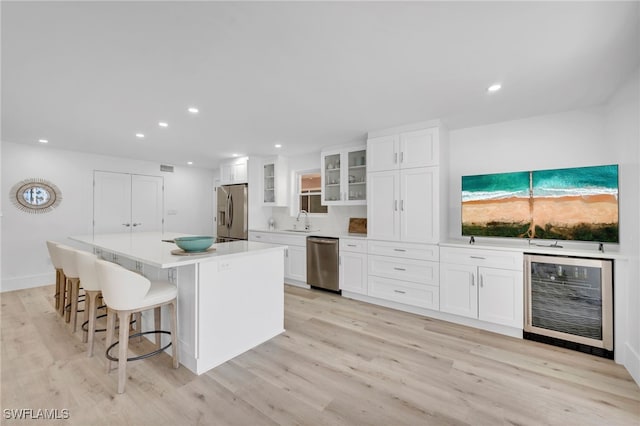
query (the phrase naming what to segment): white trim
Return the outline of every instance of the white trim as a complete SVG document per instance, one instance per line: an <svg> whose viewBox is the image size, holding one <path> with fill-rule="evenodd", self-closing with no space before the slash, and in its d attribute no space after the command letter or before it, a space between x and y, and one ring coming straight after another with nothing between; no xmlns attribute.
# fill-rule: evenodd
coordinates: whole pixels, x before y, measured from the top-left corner
<svg viewBox="0 0 640 426"><path fill-rule="evenodd" d="M4 292L25 289L46 286L55 284L56 280L55 276L55 272L52 272L44 274L30 275L4 279L2 281L0 292Z"/></svg>
<svg viewBox="0 0 640 426"><path fill-rule="evenodd" d="M624 364L623 364L637 384L640 386L640 355L627 342L624 346L625 354L624 360Z"/></svg>

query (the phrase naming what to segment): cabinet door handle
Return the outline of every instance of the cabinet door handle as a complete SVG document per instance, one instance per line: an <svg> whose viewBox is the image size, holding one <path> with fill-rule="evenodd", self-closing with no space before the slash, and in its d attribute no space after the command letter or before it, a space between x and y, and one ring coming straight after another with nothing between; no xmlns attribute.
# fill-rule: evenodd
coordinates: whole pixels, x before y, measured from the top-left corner
<svg viewBox="0 0 640 426"><path fill-rule="evenodd" d="M395 153L394 154L394 164L397 164L398 162L398 156L397 152Z"/></svg>
<svg viewBox="0 0 640 426"><path fill-rule="evenodd" d="M285 257L288 257L288 248L286 248L285 251Z"/></svg>
<svg viewBox="0 0 640 426"><path fill-rule="evenodd" d="M475 286L475 274L472 274L471 277L471 286Z"/></svg>
<svg viewBox="0 0 640 426"><path fill-rule="evenodd" d="M406 291L398 290L394 290L395 293L404 294L406 294Z"/></svg>
<svg viewBox="0 0 640 426"><path fill-rule="evenodd" d="M135 227L140 226L143 224L141 223L133 223L132 226Z"/></svg>
<svg viewBox="0 0 640 426"><path fill-rule="evenodd" d="M404 211L404 200L401 200L401 211Z"/></svg>
<svg viewBox="0 0 640 426"><path fill-rule="evenodd" d="M396 200L394 200L394 211L397 211L398 209L398 201Z"/></svg>
<svg viewBox="0 0 640 426"><path fill-rule="evenodd" d="M480 286L482 289L483 285L483 276L481 275L479 275L479 280Z"/></svg>
<svg viewBox="0 0 640 426"><path fill-rule="evenodd" d="M129 224L131 223L124 223L121 225L128 227L132 226Z"/></svg>
<svg viewBox="0 0 640 426"><path fill-rule="evenodd" d="M487 258L480 256L470 256L470 258L475 259L485 260Z"/></svg>
<svg viewBox="0 0 640 426"><path fill-rule="evenodd" d="M395 248L394 251L401 252L406 252L406 249L401 249Z"/></svg>
<svg viewBox="0 0 640 426"><path fill-rule="evenodd" d="M392 269L399 271L406 271L406 270L405 268L401 268L395 267Z"/></svg>
<svg viewBox="0 0 640 426"><path fill-rule="evenodd" d="M400 163L403 163L404 161L404 152L401 152L400 155Z"/></svg>

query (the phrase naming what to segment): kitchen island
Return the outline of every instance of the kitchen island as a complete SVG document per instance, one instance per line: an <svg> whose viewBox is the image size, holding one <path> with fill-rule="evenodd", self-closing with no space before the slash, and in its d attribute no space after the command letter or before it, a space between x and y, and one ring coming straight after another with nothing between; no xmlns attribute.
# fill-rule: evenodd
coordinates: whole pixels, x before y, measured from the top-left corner
<svg viewBox="0 0 640 426"><path fill-rule="evenodd" d="M285 247L257 242L241 241L214 244L210 252L194 255L174 255L177 245L163 241L187 234L148 232L142 233L108 234L69 237L74 241L90 246L94 252L103 258L139 272L150 279L167 279L178 287L178 336L179 362L196 374L201 374L274 337L284 331L284 303L283 268ZM150 315L143 317L143 328L147 330L153 329L153 322ZM163 313L163 329L168 329L168 315Z"/></svg>

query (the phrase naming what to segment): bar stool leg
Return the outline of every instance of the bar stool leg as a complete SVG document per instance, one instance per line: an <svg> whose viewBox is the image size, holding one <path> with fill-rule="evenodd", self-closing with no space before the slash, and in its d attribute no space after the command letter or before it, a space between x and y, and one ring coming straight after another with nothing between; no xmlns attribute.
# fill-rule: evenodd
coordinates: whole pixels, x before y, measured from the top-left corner
<svg viewBox="0 0 640 426"><path fill-rule="evenodd" d="M56 275L55 292L54 297L55 305L54 305L57 312L59 310L60 300L60 295L61 281L60 272L58 268L56 268L55 271Z"/></svg>
<svg viewBox="0 0 640 426"><path fill-rule="evenodd" d="M107 314L106 337L106 348L109 348L113 342L113 338L115 331L115 322L116 316L115 312L111 309L107 308ZM105 357L106 361L106 373L108 374L111 370L112 361Z"/></svg>
<svg viewBox="0 0 640 426"><path fill-rule="evenodd" d="M124 393L126 381L126 369L128 353L129 327L125 326L130 323L131 311L119 311L118 313L120 326L119 329L119 337L118 376L118 393Z"/></svg>
<svg viewBox="0 0 640 426"><path fill-rule="evenodd" d="M83 341L88 343L87 356L91 357L93 354L94 343L96 324L97 308L98 298L101 291L85 291L87 303L85 309L85 322L88 322L87 331L83 333Z"/></svg>
<svg viewBox="0 0 640 426"><path fill-rule="evenodd" d="M70 278L66 278L66 286L65 284L66 292L66 303L73 303L73 286ZM65 305L64 309L65 321L66 323L70 323L71 319L71 310L67 310Z"/></svg>
<svg viewBox="0 0 640 426"><path fill-rule="evenodd" d="M154 308L154 329L157 330L161 330L161 307L158 307ZM161 346L161 334L157 333L156 332L155 339L156 347L158 350Z"/></svg>
<svg viewBox="0 0 640 426"><path fill-rule="evenodd" d="M70 279L72 289L71 294L71 310L70 314L72 326L72 331L75 333L77 330L77 326L78 300L80 283L79 279L75 278Z"/></svg>
<svg viewBox="0 0 640 426"><path fill-rule="evenodd" d="M60 278L60 290L59 299L58 312L60 316L65 316L65 306L68 299L66 295L66 277L61 269L59 270Z"/></svg>
<svg viewBox="0 0 640 426"><path fill-rule="evenodd" d="M172 350L173 364L173 368L177 369L179 366L178 358L177 337L177 306L175 298L169 305L171 325L171 336Z"/></svg>

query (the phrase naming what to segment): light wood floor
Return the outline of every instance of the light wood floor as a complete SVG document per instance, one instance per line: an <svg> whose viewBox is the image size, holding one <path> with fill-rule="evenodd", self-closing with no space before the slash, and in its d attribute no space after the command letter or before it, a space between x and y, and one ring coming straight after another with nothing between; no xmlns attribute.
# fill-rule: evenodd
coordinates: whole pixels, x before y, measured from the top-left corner
<svg viewBox="0 0 640 426"><path fill-rule="evenodd" d="M98 337L95 357L88 358L78 332L75 336L53 310L53 286L1 294L1 409L69 409L69 420L12 421L0 413L2 424L49 424L178 425L197 424L220 425L436 425L447 424L492 425L638 425L640 421L640 390L623 367L604 359L528 341L514 339L354 301L322 292L286 287L285 304L285 333L199 377L182 367L174 371L166 354L129 364L126 394L116 394L117 373L104 374L104 337Z"/></svg>

